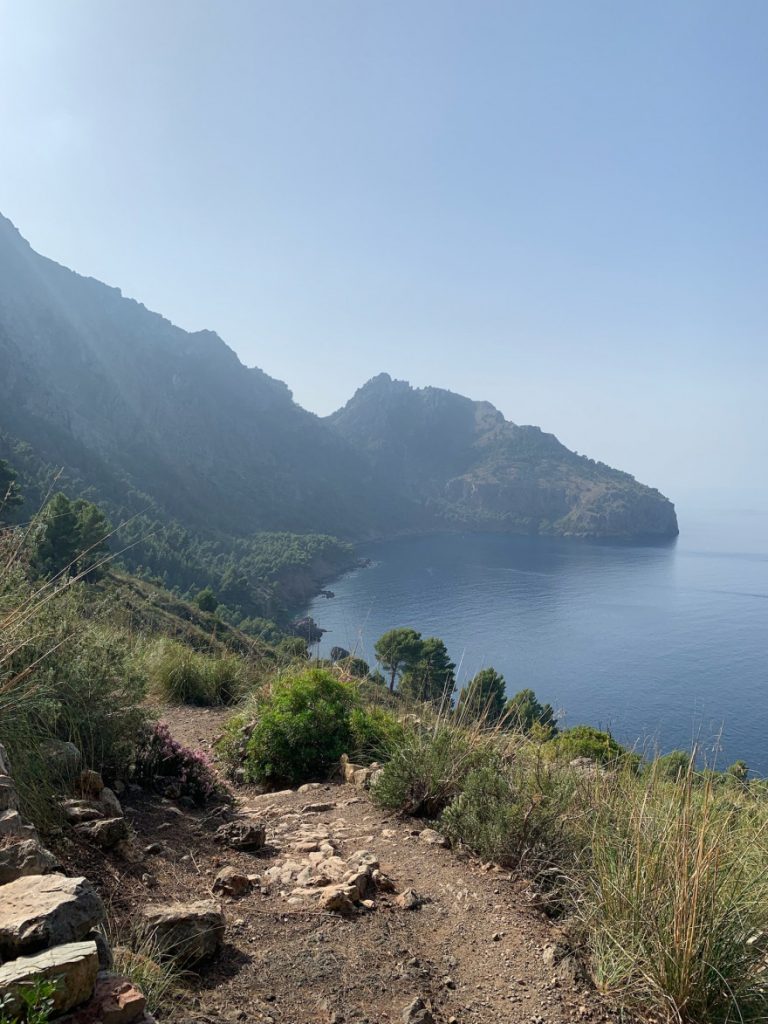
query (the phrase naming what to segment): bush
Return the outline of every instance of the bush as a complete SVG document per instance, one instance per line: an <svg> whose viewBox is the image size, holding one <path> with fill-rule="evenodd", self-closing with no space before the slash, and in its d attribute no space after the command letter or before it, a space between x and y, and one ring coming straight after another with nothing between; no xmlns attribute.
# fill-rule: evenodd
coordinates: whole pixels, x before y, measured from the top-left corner
<svg viewBox="0 0 768 1024"><path fill-rule="evenodd" d="M246 689L246 667L243 659L233 654L208 655L200 652L178 641L165 638L155 643L146 657L146 666L151 692L156 699L168 704L187 704L205 706L235 703Z"/></svg>
<svg viewBox="0 0 768 1024"><path fill-rule="evenodd" d="M261 702L256 723L246 745L245 770L247 780L272 784L295 785L311 779L324 777L349 749L352 738L352 712L359 702L355 690L329 672L321 669L310 669L298 675L286 677L275 684L270 695Z"/></svg>
<svg viewBox="0 0 768 1024"><path fill-rule="evenodd" d="M386 759L402 742L404 737L403 727L393 713L382 708L372 707L364 709L357 707L352 710L350 718L350 748L348 752L353 761L364 763Z"/></svg>
<svg viewBox="0 0 768 1024"><path fill-rule="evenodd" d="M485 858L506 866L518 866L524 861L540 864L563 858L564 830L563 816L569 804L573 788L573 780L565 773L540 764L535 771L528 765L514 762L510 765L492 762L472 770L465 780L461 794L444 812L441 818L441 829L449 838L461 841Z"/></svg>
<svg viewBox="0 0 768 1024"><path fill-rule="evenodd" d="M491 747L479 734L452 725L444 718L440 718L432 727L422 727L418 722L404 727L400 740L394 748L373 791L374 798L384 806L417 816L436 818L459 794L469 772L491 756Z"/></svg>
<svg viewBox="0 0 768 1024"><path fill-rule="evenodd" d="M139 784L149 787L174 800L186 795L199 805L203 805L214 797L221 798L226 794L218 782L209 759L204 752L189 750L172 737L168 726L162 722L145 727L139 738L132 774L133 779Z"/></svg>
<svg viewBox="0 0 768 1024"><path fill-rule="evenodd" d="M641 759L636 755L628 751L613 738L610 733L599 730L591 726L581 725L564 731L545 745L547 752L551 757L568 761L584 757L604 765L632 762L639 765Z"/></svg>

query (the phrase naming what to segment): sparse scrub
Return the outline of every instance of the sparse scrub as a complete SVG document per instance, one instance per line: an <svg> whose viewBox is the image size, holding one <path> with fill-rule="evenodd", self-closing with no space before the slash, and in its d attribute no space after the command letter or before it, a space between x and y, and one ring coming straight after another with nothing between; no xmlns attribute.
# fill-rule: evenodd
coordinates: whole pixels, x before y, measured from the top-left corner
<svg viewBox="0 0 768 1024"><path fill-rule="evenodd" d="M436 818L460 793L468 774L492 756L491 740L480 730L469 730L453 724L447 715L440 715L431 725L418 722L407 723L403 729L401 740L392 751L374 791L375 798L384 806L418 816Z"/></svg>
<svg viewBox="0 0 768 1024"><path fill-rule="evenodd" d="M108 779L124 776L133 752L136 734L146 715L140 707L144 692L142 678L133 668L131 636L111 623L87 585L73 582L58 586L31 584L18 555L18 540L12 535L5 536L1 553L5 566L0 581L0 740L8 747L24 813L44 831L56 821L52 797L58 784L41 746L49 738L74 742L80 750L85 764L101 771Z"/></svg>
<svg viewBox="0 0 768 1024"><path fill-rule="evenodd" d="M183 978L183 974L170 958L161 956L151 939L143 939L132 945L121 942L116 935L112 940L115 973L130 979L143 993L154 1014L163 1014L173 1008L173 997Z"/></svg>
<svg viewBox="0 0 768 1024"><path fill-rule="evenodd" d="M440 827L450 839L463 842L483 857L508 867L518 867L524 863L531 870L567 860L566 851L570 846L566 815L571 801L575 783L572 773L564 772L540 761L535 767L527 759L521 758L506 762L491 761L469 772L458 797L442 814Z"/></svg>
<svg viewBox="0 0 768 1024"><path fill-rule="evenodd" d="M204 752L187 748L174 739L166 723L154 723L143 729L139 737L131 778L139 784L150 787L164 795L174 798L187 796L200 806L214 798L225 796L225 791L218 781L208 758Z"/></svg>

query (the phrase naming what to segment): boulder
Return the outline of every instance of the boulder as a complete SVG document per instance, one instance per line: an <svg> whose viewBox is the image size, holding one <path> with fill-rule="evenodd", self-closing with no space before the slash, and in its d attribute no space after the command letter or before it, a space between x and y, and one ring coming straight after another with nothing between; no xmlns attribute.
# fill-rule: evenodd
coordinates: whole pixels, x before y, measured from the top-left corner
<svg viewBox="0 0 768 1024"><path fill-rule="evenodd" d="M75 832L104 849L110 849L128 837L128 828L124 817L115 817L104 819L84 822L75 826Z"/></svg>
<svg viewBox="0 0 768 1024"><path fill-rule="evenodd" d="M61 778L73 779L77 774L81 764L82 756L79 750L73 743L52 738L43 742L40 748L48 763L50 768Z"/></svg>
<svg viewBox="0 0 768 1024"><path fill-rule="evenodd" d="M45 947L67 944L80 941L104 918L104 909L100 898L87 880L81 877L69 878L57 873L42 875L30 875L19 878L3 887L0 903L0 958L7 959L35 952Z"/></svg>
<svg viewBox="0 0 768 1024"><path fill-rule="evenodd" d="M103 811L94 801L82 799L65 799L60 804L67 822L74 825L99 819L103 819L105 815Z"/></svg>
<svg viewBox="0 0 768 1024"><path fill-rule="evenodd" d="M214 839L235 849L253 850L262 849L266 842L266 828L264 824L258 821L241 818L221 825L216 831Z"/></svg>
<svg viewBox="0 0 768 1024"><path fill-rule="evenodd" d="M99 772L89 769L84 769L80 774L77 781L77 788L83 797L97 800L104 788L104 783L102 777Z"/></svg>
<svg viewBox="0 0 768 1024"><path fill-rule="evenodd" d="M177 963L187 966L193 966L213 956L219 949L225 933L225 918L218 903L209 900L185 904L147 905L141 913L140 932L154 943L160 953L174 959Z"/></svg>
<svg viewBox="0 0 768 1024"><path fill-rule="evenodd" d="M240 872L235 868L230 866L226 866L219 871L213 883L213 891L235 898L239 898L249 893L252 888L252 884L248 876Z"/></svg>
<svg viewBox="0 0 768 1024"><path fill-rule="evenodd" d="M24 823L18 811L14 809L0 810L0 837L6 836L10 836L22 838L37 838L36 830L31 826Z"/></svg>
<svg viewBox="0 0 768 1024"><path fill-rule="evenodd" d="M53 870L58 866L56 858L35 839L18 839L6 838L4 842L0 840L0 885L4 885L24 876L45 874Z"/></svg>
<svg viewBox="0 0 768 1024"><path fill-rule="evenodd" d="M119 817L123 817L123 810L120 802L114 791L107 787L103 787L99 797L99 805L106 817L110 818Z"/></svg>
<svg viewBox="0 0 768 1024"><path fill-rule="evenodd" d="M104 935L101 930L97 928L90 931L86 937L86 941L92 941L96 944L100 967L101 971L111 971L114 965L114 958L111 946Z"/></svg>
<svg viewBox="0 0 768 1024"><path fill-rule="evenodd" d="M86 941L59 945L32 956L22 956L0 966L0 1004L5 997L8 1003L3 1003L3 1012L12 1016L19 1011L23 1004L18 991L26 984L45 979L56 980L56 988L53 998L55 1012L63 1013L88 1000L93 993L99 968L97 949L94 942Z"/></svg>

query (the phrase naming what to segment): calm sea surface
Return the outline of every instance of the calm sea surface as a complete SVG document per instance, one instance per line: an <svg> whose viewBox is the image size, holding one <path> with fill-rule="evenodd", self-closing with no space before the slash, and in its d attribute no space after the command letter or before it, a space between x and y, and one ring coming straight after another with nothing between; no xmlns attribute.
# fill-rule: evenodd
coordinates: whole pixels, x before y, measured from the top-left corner
<svg viewBox="0 0 768 1024"><path fill-rule="evenodd" d="M768 776L768 513L744 511L695 516L680 510L682 535L664 547L471 534L431 536L360 546L360 554L374 563L330 585L336 597L315 599L308 611L327 632L319 648L322 655L338 644L373 662L373 643L384 630L402 625L443 638L458 667L459 684L489 664L505 675L509 694L527 686L560 710L566 725L586 722L610 729L623 742L655 745L664 750L700 743L721 768L741 757L758 773Z"/></svg>

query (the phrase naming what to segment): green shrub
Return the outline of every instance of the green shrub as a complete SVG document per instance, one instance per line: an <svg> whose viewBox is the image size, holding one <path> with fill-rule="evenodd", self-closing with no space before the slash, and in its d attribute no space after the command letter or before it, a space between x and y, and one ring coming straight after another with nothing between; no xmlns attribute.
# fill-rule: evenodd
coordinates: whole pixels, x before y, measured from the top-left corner
<svg viewBox="0 0 768 1024"><path fill-rule="evenodd" d="M275 784L294 785L311 779L324 777L348 750L352 737L351 715L358 702L356 692L351 686L340 681L330 672L319 669L310 669L300 674L283 678L274 685L271 694L261 703L258 719L246 745L245 771L247 780Z"/></svg>
<svg viewBox="0 0 768 1024"><path fill-rule="evenodd" d="M352 678L359 679L364 679L369 675L370 669L368 663L362 659L352 655L339 659L335 664Z"/></svg>
<svg viewBox="0 0 768 1024"><path fill-rule="evenodd" d="M417 816L436 818L458 795L469 772L491 756L491 746L477 733L451 725L446 718L440 717L431 728L416 723L405 726L399 741L393 749L373 792L374 798L384 806Z"/></svg>
<svg viewBox="0 0 768 1024"><path fill-rule="evenodd" d="M169 639L163 639L155 644L147 657L147 667L150 691L155 698L169 704L182 704L211 705L215 702L204 656L181 642Z"/></svg>
<svg viewBox="0 0 768 1024"><path fill-rule="evenodd" d="M352 710L350 718L350 748L348 752L353 761L364 763L386 759L402 742L404 735L403 727L393 713L382 708L374 707L363 708L357 707Z"/></svg>
<svg viewBox="0 0 768 1024"><path fill-rule="evenodd" d="M518 866L525 860L529 865L548 864L565 857L564 846L566 841L564 818L573 790L573 779L568 774L541 764L534 771L529 765L514 763L507 765L491 762L471 771L464 782L462 792L441 816L441 830L454 841L460 840L486 859L508 866Z"/></svg>
<svg viewBox="0 0 768 1024"><path fill-rule="evenodd" d="M585 725L579 725L562 732L545 745L547 753L553 758L570 761L580 757L588 758L600 764L606 765L631 762L638 765L641 761L640 757L628 751L613 738L610 733Z"/></svg>

